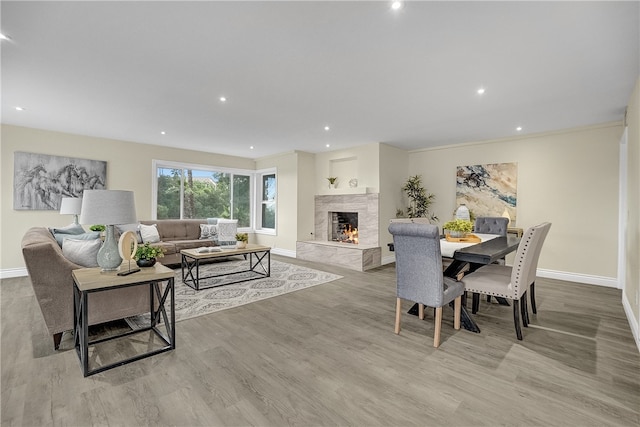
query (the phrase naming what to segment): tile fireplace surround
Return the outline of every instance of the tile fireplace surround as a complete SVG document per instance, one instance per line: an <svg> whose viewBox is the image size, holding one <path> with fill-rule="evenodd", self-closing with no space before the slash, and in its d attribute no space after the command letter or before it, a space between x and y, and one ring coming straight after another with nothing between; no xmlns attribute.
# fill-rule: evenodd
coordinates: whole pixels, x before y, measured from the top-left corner
<svg viewBox="0 0 640 427"><path fill-rule="evenodd" d="M315 240L303 241L298 241L296 245L296 258L328 264L332 264L360 271L364 271L381 265L381 248L379 244L379 195L375 192L365 194L323 195L315 195L315 225L314 230ZM359 243L355 244L330 241L330 229L329 224L331 212L353 212L358 213L358 231Z"/></svg>

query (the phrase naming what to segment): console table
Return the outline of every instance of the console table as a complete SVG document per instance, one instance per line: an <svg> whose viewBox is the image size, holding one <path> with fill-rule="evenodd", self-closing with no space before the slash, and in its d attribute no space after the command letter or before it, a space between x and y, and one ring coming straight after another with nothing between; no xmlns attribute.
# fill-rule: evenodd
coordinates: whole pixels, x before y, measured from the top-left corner
<svg viewBox="0 0 640 427"><path fill-rule="evenodd" d="M117 275L117 271L102 272L100 268L87 268L72 270L74 284L74 345L85 377L150 356L175 349L175 306L174 271L157 262L153 267L143 268L138 272L124 276ZM90 341L88 335L90 306L89 301L89 294L97 292L107 292L118 288L149 285L150 304L149 309L151 316L150 326ZM118 360L95 367L90 367L90 359L94 364L97 358L89 354L90 346L96 352L101 344L133 335L151 334L144 342L146 351ZM164 326L161 331L160 325L162 321ZM167 282L163 290L161 284ZM123 264L122 269L126 269Z"/></svg>

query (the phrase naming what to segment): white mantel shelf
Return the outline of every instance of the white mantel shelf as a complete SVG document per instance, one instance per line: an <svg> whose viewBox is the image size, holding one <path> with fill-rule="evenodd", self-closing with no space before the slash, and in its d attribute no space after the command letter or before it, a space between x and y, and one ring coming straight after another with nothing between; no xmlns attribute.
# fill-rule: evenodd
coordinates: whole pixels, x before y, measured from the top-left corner
<svg viewBox="0 0 640 427"><path fill-rule="evenodd" d="M353 188L349 187L340 187L332 189L332 188L321 189L317 195L342 195L363 194L376 193L375 188L369 187L357 187Z"/></svg>

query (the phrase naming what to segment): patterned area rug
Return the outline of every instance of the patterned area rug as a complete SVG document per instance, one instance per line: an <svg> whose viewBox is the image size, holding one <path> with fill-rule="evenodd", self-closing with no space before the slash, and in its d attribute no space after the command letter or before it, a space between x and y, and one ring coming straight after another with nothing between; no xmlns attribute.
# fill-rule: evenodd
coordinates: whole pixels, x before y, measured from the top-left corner
<svg viewBox="0 0 640 427"><path fill-rule="evenodd" d="M258 301L329 282L341 278L342 276L278 261L271 260L271 277L269 277L205 289L203 287L221 283L220 279L207 279L199 282L201 290L197 291L184 284L182 280L181 269L175 269L175 306L176 322ZM239 259L200 265L200 277L214 274L227 273L246 269L249 262ZM149 314L125 319L132 328L142 325L149 325ZM239 280L243 277L253 277L250 272L232 275L233 280Z"/></svg>

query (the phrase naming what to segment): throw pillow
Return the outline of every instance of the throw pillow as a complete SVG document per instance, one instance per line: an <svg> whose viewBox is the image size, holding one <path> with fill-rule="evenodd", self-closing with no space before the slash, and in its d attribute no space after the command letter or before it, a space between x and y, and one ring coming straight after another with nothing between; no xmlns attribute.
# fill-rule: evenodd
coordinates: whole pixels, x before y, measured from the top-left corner
<svg viewBox="0 0 640 427"><path fill-rule="evenodd" d="M220 242L231 242L235 245L236 238L235 236L237 232L237 220L219 219L218 222L218 234Z"/></svg>
<svg viewBox="0 0 640 427"><path fill-rule="evenodd" d="M207 218L207 223L211 225L216 225L218 221L218 218Z"/></svg>
<svg viewBox="0 0 640 427"><path fill-rule="evenodd" d="M64 236L77 235L85 233L85 231L83 227L77 224L72 224L66 227L58 228L50 228L50 231L53 235L60 247L62 247Z"/></svg>
<svg viewBox="0 0 640 427"><path fill-rule="evenodd" d="M64 243L67 239L80 240L92 240L99 239L100 237L100 232L88 232L86 233L74 235L62 235L62 239L63 245L64 247Z"/></svg>
<svg viewBox="0 0 640 427"><path fill-rule="evenodd" d="M83 267L98 267L97 258L98 252L102 245L102 241L100 239L86 240L79 240L71 238L66 238L63 242L62 251L64 256L70 261Z"/></svg>
<svg viewBox="0 0 640 427"><path fill-rule="evenodd" d="M200 224L200 239L210 239L217 240L218 234L218 225Z"/></svg>
<svg viewBox="0 0 640 427"><path fill-rule="evenodd" d="M135 233L137 239L137 243L143 243L142 237L140 231L140 224L136 223L132 224L130 224L116 225L115 228L117 233L116 238L120 239L119 238L123 233L127 231L131 231Z"/></svg>
<svg viewBox="0 0 640 427"><path fill-rule="evenodd" d="M160 242L160 237L157 228L157 224L148 225L140 224L140 232L143 243L155 243Z"/></svg>

